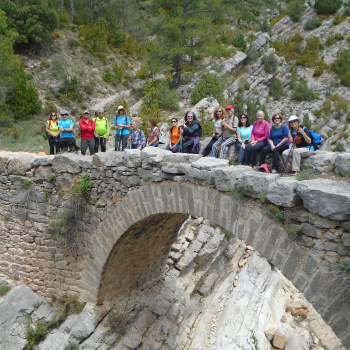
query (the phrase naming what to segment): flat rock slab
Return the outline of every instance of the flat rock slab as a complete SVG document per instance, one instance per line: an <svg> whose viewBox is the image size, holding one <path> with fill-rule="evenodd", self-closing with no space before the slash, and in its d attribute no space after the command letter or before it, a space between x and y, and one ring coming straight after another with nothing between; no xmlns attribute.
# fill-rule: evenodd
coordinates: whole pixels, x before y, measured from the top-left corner
<svg viewBox="0 0 350 350"><path fill-rule="evenodd" d="M350 174L350 153L345 153L341 154L338 154L335 160L335 172L340 174L346 176Z"/></svg>
<svg viewBox="0 0 350 350"><path fill-rule="evenodd" d="M246 174L249 173L253 172L253 169L249 167L243 166L229 166L231 167L217 168L213 168L212 172L214 177L215 183L216 188L221 191L228 191L234 188L235 185L238 179L239 179Z"/></svg>
<svg viewBox="0 0 350 350"><path fill-rule="evenodd" d="M314 180L309 180L298 182L296 185L296 191L303 201L304 207L308 209L310 212L329 219L343 221L350 220L350 183L340 182L324 179L316 179Z"/></svg>
<svg viewBox="0 0 350 350"><path fill-rule="evenodd" d="M263 195L265 195L268 191L269 186L279 178L279 174L268 174L260 172L250 172L245 174L238 180L235 186L235 189L242 193L246 195L254 198L258 198Z"/></svg>
<svg viewBox="0 0 350 350"><path fill-rule="evenodd" d="M294 207L300 198L297 194L295 190L296 182L297 184L297 179L293 178L281 178L274 182L269 185L266 197L269 201L275 205L279 206L288 207Z"/></svg>
<svg viewBox="0 0 350 350"><path fill-rule="evenodd" d="M170 151L164 150L157 147L145 147L141 152L141 154L142 168L147 169L151 169L154 167L161 167L164 156L171 153Z"/></svg>
<svg viewBox="0 0 350 350"><path fill-rule="evenodd" d="M227 166L229 166L229 161L225 159L219 159L211 157L204 157L196 161L191 164L192 167L201 170L205 170L210 171L215 168L219 168Z"/></svg>
<svg viewBox="0 0 350 350"><path fill-rule="evenodd" d="M320 151L316 151L312 156L306 158L302 158L302 164L304 168L310 168L314 170L316 170L320 172L330 172L334 170L334 164L337 157L337 154L333 152Z"/></svg>

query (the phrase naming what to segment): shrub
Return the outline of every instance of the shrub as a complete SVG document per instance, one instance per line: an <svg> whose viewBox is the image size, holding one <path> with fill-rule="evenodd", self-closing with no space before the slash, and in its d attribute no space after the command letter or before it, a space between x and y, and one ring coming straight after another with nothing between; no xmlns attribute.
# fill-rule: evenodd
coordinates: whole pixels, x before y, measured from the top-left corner
<svg viewBox="0 0 350 350"><path fill-rule="evenodd" d="M104 71L102 75L102 80L107 83L111 83L113 80L113 75L109 69L108 69Z"/></svg>
<svg viewBox="0 0 350 350"><path fill-rule="evenodd" d="M306 79L300 79L300 81L294 84L293 88L292 99L292 100L297 101L312 101L316 99L317 97L316 93L310 88L308 87Z"/></svg>
<svg viewBox="0 0 350 350"><path fill-rule="evenodd" d="M159 100L159 107L166 110L175 111L179 110L179 105L180 97L176 90L172 89L169 88L165 81L164 81L161 86L159 90L157 95Z"/></svg>
<svg viewBox="0 0 350 350"><path fill-rule="evenodd" d="M270 74L275 72L279 64L279 62L278 60L272 52L270 55L264 55L262 59L262 62L264 66L265 71Z"/></svg>
<svg viewBox="0 0 350 350"><path fill-rule="evenodd" d="M236 115L240 115L244 113L245 109L244 108L245 101L242 95L241 94L237 94L234 100L234 102L233 104L235 108L235 113Z"/></svg>
<svg viewBox="0 0 350 350"><path fill-rule="evenodd" d="M350 49L346 49L348 50L342 50L337 53L337 60L333 63L331 67L332 71L336 73L340 78L341 84L345 86L350 86Z"/></svg>
<svg viewBox="0 0 350 350"><path fill-rule="evenodd" d="M284 94L285 94L282 81L276 77L274 77L271 82L271 84L269 90L269 94L275 99L279 101Z"/></svg>
<svg viewBox="0 0 350 350"><path fill-rule="evenodd" d="M344 36L342 34L338 33L334 34L329 35L325 43L326 46L331 46L335 44L335 43L344 39Z"/></svg>
<svg viewBox="0 0 350 350"><path fill-rule="evenodd" d="M255 61L259 58L259 53L257 49L251 43L248 48L245 53L246 53L247 57L247 63L251 63Z"/></svg>
<svg viewBox="0 0 350 350"><path fill-rule="evenodd" d="M275 218L282 222L284 222L285 218L284 215L284 211L280 209L276 206L272 204L268 206L268 210L274 217Z"/></svg>
<svg viewBox="0 0 350 350"><path fill-rule="evenodd" d="M314 6L317 13L317 14L322 15L331 15L335 13L335 12L339 10L342 4L342 0L316 0Z"/></svg>
<svg viewBox="0 0 350 350"><path fill-rule="evenodd" d="M322 24L322 23L318 17L313 17L309 19L308 19L306 23L305 24L304 29L307 30L312 30L317 28L321 26Z"/></svg>
<svg viewBox="0 0 350 350"><path fill-rule="evenodd" d="M0 296L3 296L12 288L8 285L1 285L0 288Z"/></svg>
<svg viewBox="0 0 350 350"><path fill-rule="evenodd" d="M76 40L71 38L71 39L68 40L67 44L69 49L73 49L80 46L80 42Z"/></svg>
<svg viewBox="0 0 350 350"><path fill-rule="evenodd" d="M306 67L314 67L316 64L318 59L319 51L319 50L324 48L324 47L320 42L319 38L310 38L312 39L307 39L307 41L304 49L302 53L298 59L297 58L296 64L299 65Z"/></svg>
<svg viewBox="0 0 350 350"><path fill-rule="evenodd" d="M234 36L232 41L233 45L242 51L246 49L247 45L246 41L243 34L240 32L236 32Z"/></svg>
<svg viewBox="0 0 350 350"><path fill-rule="evenodd" d="M214 74L208 73L203 76L201 80L195 87L191 95L191 100L192 104L196 104L201 100L207 97L211 96L216 98L220 102L224 100L223 91L223 87L219 77Z"/></svg>
<svg viewBox="0 0 350 350"><path fill-rule="evenodd" d="M7 105L4 103L0 102L0 128L4 128L12 126L12 125L14 121L14 116L8 105Z"/></svg>
<svg viewBox="0 0 350 350"><path fill-rule="evenodd" d="M335 151L340 152L344 152L346 151L345 148L344 144L340 142L337 142L335 149Z"/></svg>
<svg viewBox="0 0 350 350"><path fill-rule="evenodd" d="M304 2L303 0L291 0L286 2L288 3L287 9L287 13L291 18L293 22L299 22L301 18L301 14L304 10L305 9Z"/></svg>

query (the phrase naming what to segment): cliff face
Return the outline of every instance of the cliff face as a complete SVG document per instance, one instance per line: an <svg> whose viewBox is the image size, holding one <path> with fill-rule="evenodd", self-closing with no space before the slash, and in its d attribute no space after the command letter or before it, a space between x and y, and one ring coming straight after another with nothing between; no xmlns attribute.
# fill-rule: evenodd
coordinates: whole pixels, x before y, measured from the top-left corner
<svg viewBox="0 0 350 350"><path fill-rule="evenodd" d="M263 349L270 350L273 342L286 342L285 349L293 350L304 349L345 349L330 329L297 289L251 247L236 238L234 234L215 226L202 218L193 219L188 218L180 230L177 240L172 246L164 274L151 286L117 296L107 304L97 307L88 303L80 314L70 315L60 327L50 332L37 348L43 350L67 349L64 346L78 344L80 349L241 349ZM35 328L38 319L45 322L53 319L57 313L50 306L24 286L16 286L0 302L0 344L8 349L24 349L27 322ZM290 312L285 312L288 304Z"/></svg>

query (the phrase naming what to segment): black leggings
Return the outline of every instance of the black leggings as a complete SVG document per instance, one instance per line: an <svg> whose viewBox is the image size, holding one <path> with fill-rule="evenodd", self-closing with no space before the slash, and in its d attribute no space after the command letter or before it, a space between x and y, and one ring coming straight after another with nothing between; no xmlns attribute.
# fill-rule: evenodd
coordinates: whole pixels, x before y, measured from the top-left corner
<svg viewBox="0 0 350 350"><path fill-rule="evenodd" d="M56 150L56 154L60 152L59 143L59 137L50 137L52 138L48 138L49 145L50 149L50 155L51 155L55 154L55 148Z"/></svg>

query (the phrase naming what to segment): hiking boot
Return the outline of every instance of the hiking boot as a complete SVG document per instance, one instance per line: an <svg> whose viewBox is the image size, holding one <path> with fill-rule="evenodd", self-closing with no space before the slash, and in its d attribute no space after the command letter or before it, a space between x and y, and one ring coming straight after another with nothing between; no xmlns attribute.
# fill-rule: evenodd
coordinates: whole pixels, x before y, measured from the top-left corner
<svg viewBox="0 0 350 350"><path fill-rule="evenodd" d="M278 171L276 169L272 169L271 173L274 174L276 174Z"/></svg>
<svg viewBox="0 0 350 350"><path fill-rule="evenodd" d="M290 176L295 176L299 175L299 172L297 171L292 171L290 174Z"/></svg>

